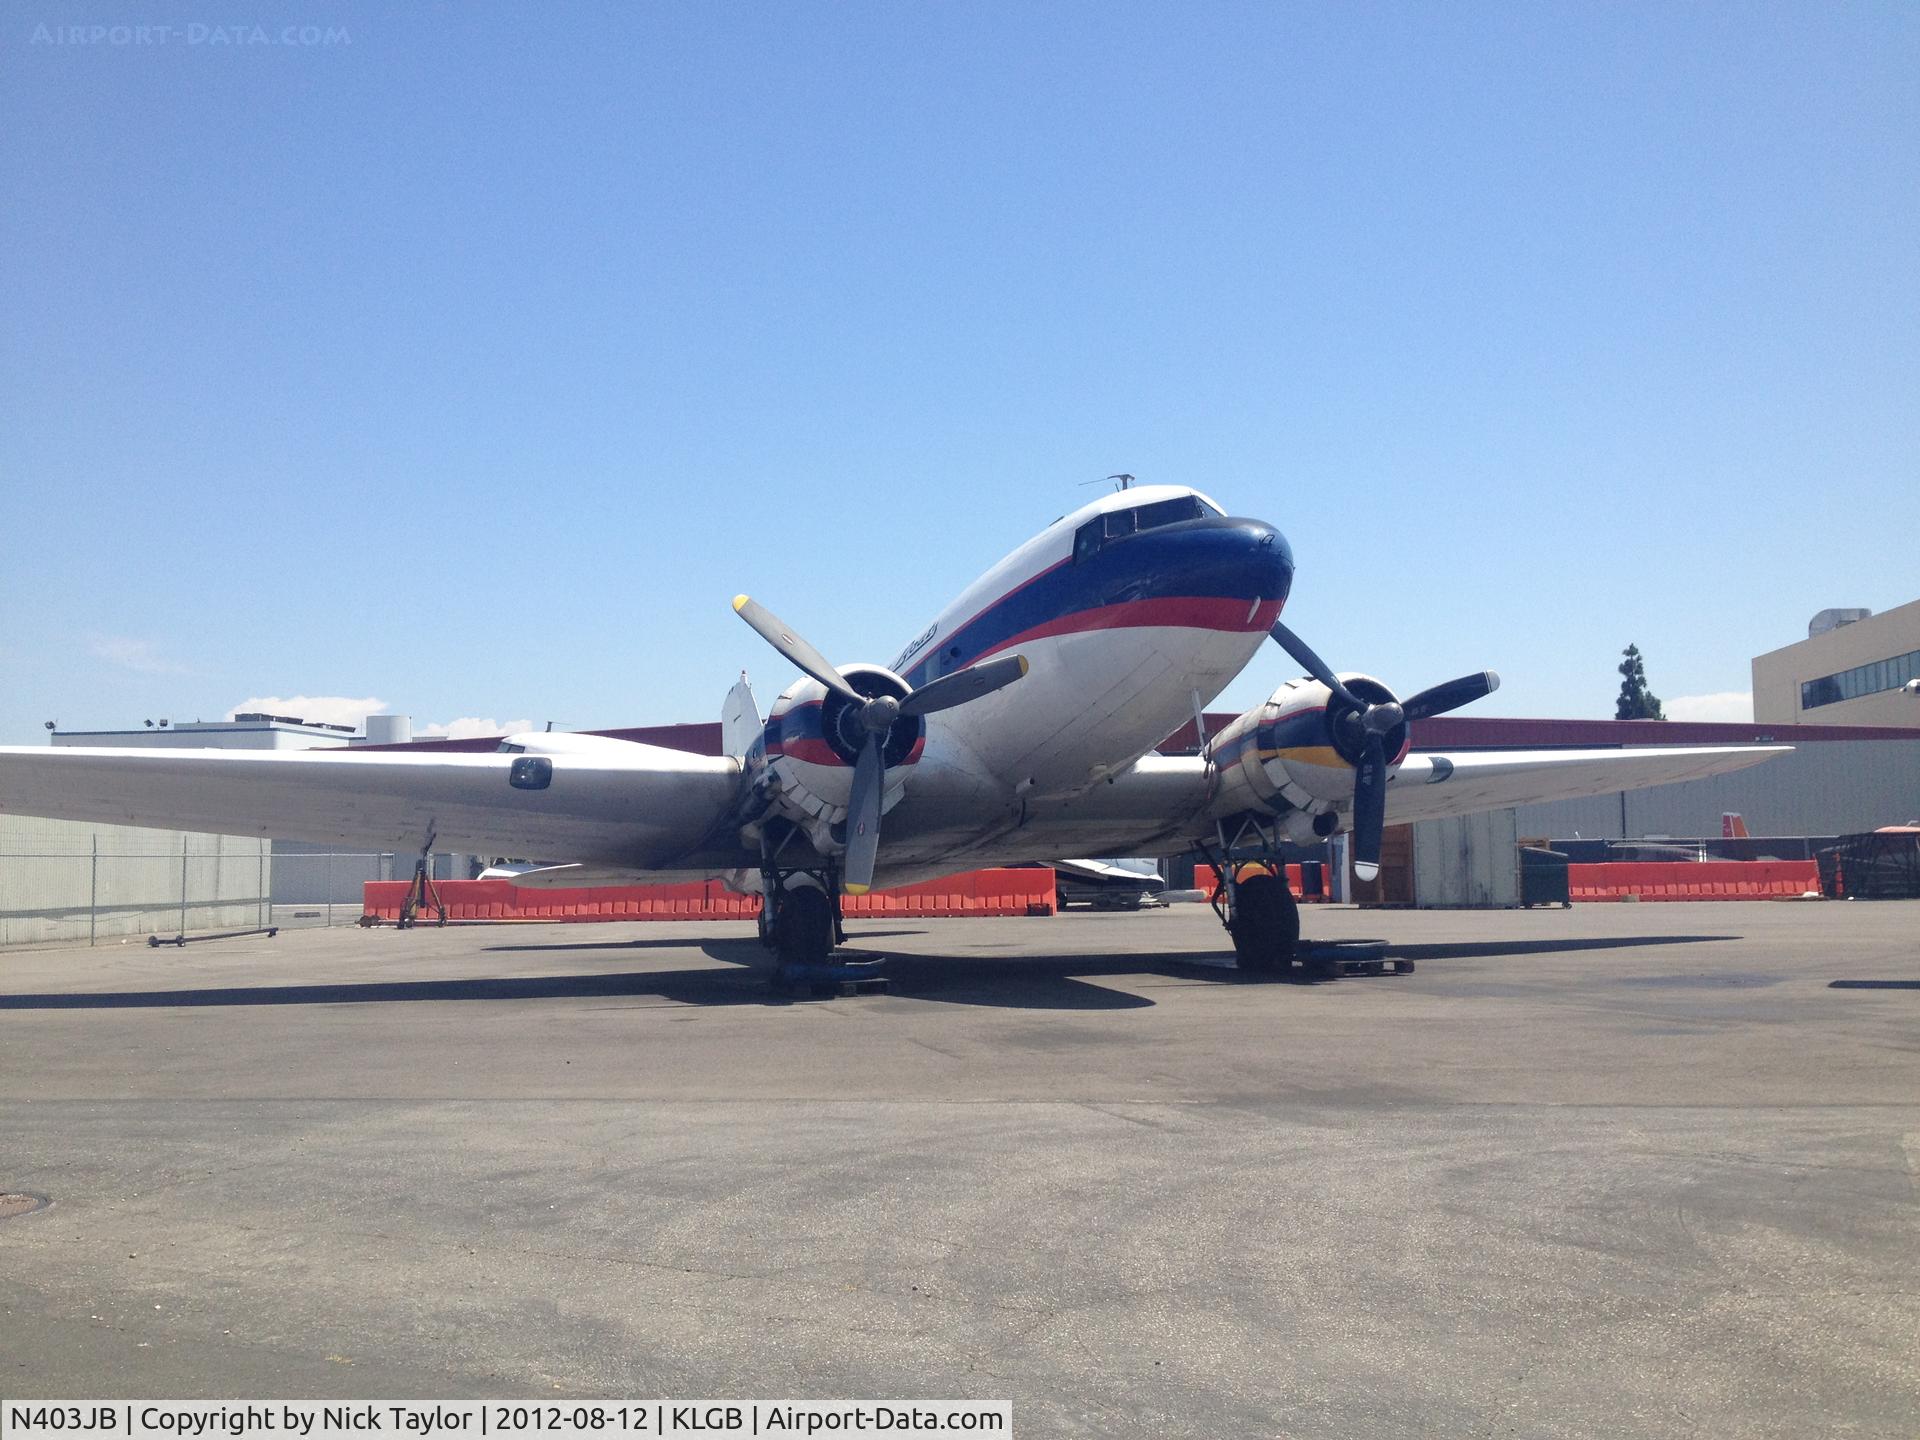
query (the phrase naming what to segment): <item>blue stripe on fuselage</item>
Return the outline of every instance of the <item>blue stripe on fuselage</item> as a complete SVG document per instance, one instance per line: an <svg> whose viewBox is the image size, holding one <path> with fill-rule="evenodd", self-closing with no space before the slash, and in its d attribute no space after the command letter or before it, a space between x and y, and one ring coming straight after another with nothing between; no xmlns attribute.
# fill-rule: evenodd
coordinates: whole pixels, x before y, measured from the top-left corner
<svg viewBox="0 0 1920 1440"><path fill-rule="evenodd" d="M1061 561L982 609L952 634L936 636L931 649L903 676L913 688L969 664L1016 637L1080 613L1133 602L1192 597L1284 602L1290 588L1294 564L1285 537L1261 521L1209 516L1109 541L1089 556Z"/></svg>

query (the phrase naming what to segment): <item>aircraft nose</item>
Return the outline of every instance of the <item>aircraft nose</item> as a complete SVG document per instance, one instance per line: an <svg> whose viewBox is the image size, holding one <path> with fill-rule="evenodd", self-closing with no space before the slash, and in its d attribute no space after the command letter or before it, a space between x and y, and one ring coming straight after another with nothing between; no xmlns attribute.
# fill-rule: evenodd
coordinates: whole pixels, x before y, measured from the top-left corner
<svg viewBox="0 0 1920 1440"><path fill-rule="evenodd" d="M1284 536L1275 527L1262 521L1246 519L1233 521L1238 567L1242 570L1245 592L1249 598L1284 601L1288 596L1294 571L1294 562L1290 546Z"/></svg>
<svg viewBox="0 0 1920 1440"><path fill-rule="evenodd" d="M1293 556L1284 535L1264 521L1237 517L1211 517L1150 534L1154 536L1151 566L1136 583L1151 584L1166 593L1211 597L1272 606L1275 612L1288 596L1294 572Z"/></svg>

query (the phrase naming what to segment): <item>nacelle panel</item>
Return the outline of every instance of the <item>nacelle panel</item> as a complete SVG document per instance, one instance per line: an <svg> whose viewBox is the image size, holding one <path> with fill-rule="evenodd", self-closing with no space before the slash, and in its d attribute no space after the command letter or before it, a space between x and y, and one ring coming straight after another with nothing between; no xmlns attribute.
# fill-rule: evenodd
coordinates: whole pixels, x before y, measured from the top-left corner
<svg viewBox="0 0 1920 1440"><path fill-rule="evenodd" d="M834 832L846 819L855 764L868 736L856 704L811 678L800 680L783 692L772 708L760 741L747 758L757 787L767 795L771 808L802 826L822 854L839 849L844 839ZM882 796L882 813L898 803L924 747L924 720L904 715L896 720L883 742L886 782ZM910 688L895 673L878 666L854 665L839 670L851 689L864 696L906 696Z"/></svg>
<svg viewBox="0 0 1920 1440"><path fill-rule="evenodd" d="M1216 769L1219 798L1214 808L1225 813L1246 810L1275 815L1330 816L1349 804L1353 795L1355 768L1365 742L1353 707L1333 696L1325 684L1303 677L1281 686L1267 701L1243 714L1210 742L1206 753ZM1382 682L1362 674L1341 674L1341 680L1358 698L1376 704L1396 698ZM1382 737L1391 772L1404 760L1410 745L1410 728L1403 722Z"/></svg>

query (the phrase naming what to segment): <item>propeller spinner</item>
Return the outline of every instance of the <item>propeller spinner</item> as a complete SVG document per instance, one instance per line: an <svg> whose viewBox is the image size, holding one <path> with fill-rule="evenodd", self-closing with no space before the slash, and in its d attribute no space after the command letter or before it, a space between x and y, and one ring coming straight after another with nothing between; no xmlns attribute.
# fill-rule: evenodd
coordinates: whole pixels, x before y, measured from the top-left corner
<svg viewBox="0 0 1920 1440"><path fill-rule="evenodd" d="M1386 803L1387 763L1382 739L1402 723L1446 713L1486 696L1498 687L1499 677L1494 671L1483 671L1429 687L1404 701L1371 702L1354 694L1301 638L1277 620L1270 635L1308 674L1321 683L1346 707L1338 721L1346 747L1357 754L1353 799L1354 873L1359 880L1370 881L1378 875Z"/></svg>
<svg viewBox="0 0 1920 1440"><path fill-rule="evenodd" d="M867 735L856 760L849 799L843 872L843 888L850 894L863 894L870 888L877 858L885 771L884 746L897 718L923 716L965 704L1005 687L1028 673L1028 663L1022 655L1006 656L951 672L897 698L891 695L867 696L856 692L825 656L748 595L738 595L732 606L747 624L796 667L853 706Z"/></svg>

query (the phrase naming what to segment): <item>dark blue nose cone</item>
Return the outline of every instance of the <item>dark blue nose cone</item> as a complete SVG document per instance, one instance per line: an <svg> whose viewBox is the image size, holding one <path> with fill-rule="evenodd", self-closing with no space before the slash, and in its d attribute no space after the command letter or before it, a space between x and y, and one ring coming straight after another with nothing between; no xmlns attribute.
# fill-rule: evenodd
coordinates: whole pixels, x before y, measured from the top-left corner
<svg viewBox="0 0 1920 1440"><path fill-rule="evenodd" d="M1289 594L1294 572L1294 562L1290 546L1285 537L1274 527L1264 522L1251 520L1237 520L1229 522L1240 527L1251 548L1249 567L1255 588L1253 593L1263 599L1285 601Z"/></svg>
<svg viewBox="0 0 1920 1440"><path fill-rule="evenodd" d="M1244 518L1209 516L1141 532L1109 544L1094 558L1106 604L1179 596L1277 605L1288 597L1295 565L1286 538L1265 522Z"/></svg>

